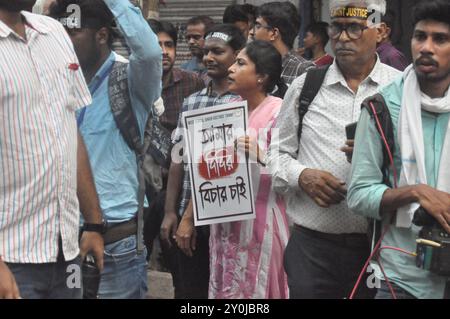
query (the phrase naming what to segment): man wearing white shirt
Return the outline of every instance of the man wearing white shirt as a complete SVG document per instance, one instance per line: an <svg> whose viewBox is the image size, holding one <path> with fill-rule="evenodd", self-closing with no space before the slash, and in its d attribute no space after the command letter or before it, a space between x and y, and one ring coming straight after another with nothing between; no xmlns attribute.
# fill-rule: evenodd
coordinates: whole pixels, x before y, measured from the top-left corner
<svg viewBox="0 0 450 319"><path fill-rule="evenodd" d="M80 282L76 280L71 288L68 284L71 275L77 275L70 269L80 272L80 264L87 252L92 251L99 268L103 268L103 238L93 229L102 225L102 216L85 146L76 126L75 111L91 103L91 98L73 47L67 34L59 23L49 18L21 11L33 7L35 0L0 0L0 164L1 168L0 191L0 298L81 298ZM79 246L79 224L80 210L92 229L83 233Z"/></svg>

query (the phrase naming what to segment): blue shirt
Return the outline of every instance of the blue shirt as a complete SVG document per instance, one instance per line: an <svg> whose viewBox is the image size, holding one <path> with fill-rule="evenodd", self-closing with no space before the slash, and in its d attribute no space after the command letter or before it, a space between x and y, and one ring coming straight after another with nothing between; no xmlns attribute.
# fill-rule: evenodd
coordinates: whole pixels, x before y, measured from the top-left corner
<svg viewBox="0 0 450 319"><path fill-rule="evenodd" d="M89 85L93 99L93 103L86 110L80 129L86 145L102 210L106 219L110 222L120 222L128 220L134 217L138 209L138 185L136 155L127 145L115 123L111 110L108 92L109 75L101 82L101 75L118 59L124 59L112 52L96 74ZM156 99L160 97L162 70L162 53L156 36L151 30L138 8L134 7L128 0L104 0L116 18L117 23L126 40L131 52L128 69L128 76L129 88L132 106L137 119L142 137L149 113ZM95 87L99 87L93 93L92 91Z"/></svg>
<svg viewBox="0 0 450 319"><path fill-rule="evenodd" d="M196 57L194 57L192 58L180 66L180 68L187 71L194 72L200 74L206 71L206 69L202 63L200 59L199 61Z"/></svg>
<svg viewBox="0 0 450 319"><path fill-rule="evenodd" d="M356 133L355 146L352 162L352 180L349 188L348 201L350 209L356 213L379 220L383 218L383 229L390 216L385 216L380 213L380 207L383 195L389 186L382 184L382 147L380 137L368 112L364 109L361 114ZM392 250L383 250L381 254L381 260L388 279L418 298L443 298L445 279L430 272L416 267L414 257ZM425 154L425 164L428 184L432 187L436 187L442 149L450 115L450 113L437 114L422 111L422 120ZM395 141L395 147L394 162L399 175L401 171L401 154L397 138L398 130L398 122L400 113L403 90L403 79L401 78L381 90L381 93L385 99L393 121ZM382 242L382 246L392 246L412 252L416 252L416 239L421 228L414 225L409 228L397 228L392 224ZM377 277L382 279L381 273L376 273ZM393 182L391 170L391 184ZM373 268L378 269L376 263Z"/></svg>

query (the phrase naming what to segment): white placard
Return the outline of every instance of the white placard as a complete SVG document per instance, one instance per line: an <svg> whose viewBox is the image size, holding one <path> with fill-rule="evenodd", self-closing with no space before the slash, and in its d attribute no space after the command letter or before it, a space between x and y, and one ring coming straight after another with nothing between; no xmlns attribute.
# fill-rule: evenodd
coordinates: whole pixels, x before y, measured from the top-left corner
<svg viewBox="0 0 450 319"><path fill-rule="evenodd" d="M182 120L184 124L187 143L187 152L194 211L195 226L251 219L255 218L254 198L251 176L251 166L245 153L237 151L234 143L237 138L246 135L248 121L247 102L245 101L184 112Z"/></svg>

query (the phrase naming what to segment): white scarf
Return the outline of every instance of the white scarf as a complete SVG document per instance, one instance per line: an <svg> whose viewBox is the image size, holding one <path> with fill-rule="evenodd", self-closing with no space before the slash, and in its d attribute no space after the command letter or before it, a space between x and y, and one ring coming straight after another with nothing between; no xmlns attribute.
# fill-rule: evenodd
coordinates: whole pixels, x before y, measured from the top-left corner
<svg viewBox="0 0 450 319"><path fill-rule="evenodd" d="M450 103L449 92L442 98L433 99L429 97L421 92L415 71L412 65L404 71L404 80L403 97L399 120L399 138L402 163L402 169L400 177L399 187L403 186L421 184L427 184L427 179L425 165L424 143L421 112L422 109L433 113L445 113L450 112ZM440 163L437 185L437 189L445 192L450 193L450 122L446 132ZM396 226L408 228L411 226L414 213L419 207L419 203L414 203L398 208Z"/></svg>

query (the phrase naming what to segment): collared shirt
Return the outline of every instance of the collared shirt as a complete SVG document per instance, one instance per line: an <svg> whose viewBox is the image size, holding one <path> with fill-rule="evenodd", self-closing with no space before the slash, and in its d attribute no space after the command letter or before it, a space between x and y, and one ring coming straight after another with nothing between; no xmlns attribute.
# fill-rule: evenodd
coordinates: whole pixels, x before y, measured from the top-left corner
<svg viewBox="0 0 450 319"><path fill-rule="evenodd" d="M300 93L303 87L306 75L302 76L293 82L286 95L283 104L273 135L269 155L269 165L273 178L273 187L278 191L286 194L288 203L287 212L293 222L310 229L322 232L335 234L350 233L365 233L367 229L367 223L365 219L350 212L345 201L329 208L321 208L299 187L298 180L303 170L307 168L327 171L342 181L349 181L350 165L347 161L344 153L339 150L346 142L345 126L358 120L362 103L364 99L376 93L381 86L390 83L400 72L382 63L378 59L369 76L360 84L356 93L351 90L339 68L336 61L330 66L320 90L311 105L303 120L301 141L298 140L299 117L298 110Z"/></svg>
<svg viewBox="0 0 450 319"><path fill-rule="evenodd" d="M169 82L162 90L162 96L164 103L165 109L164 113L160 117L160 121L167 129L172 130L176 129L179 115L184 99L195 92L199 91L205 87L204 83L197 74L185 71L177 68L173 68L168 76L170 77Z"/></svg>
<svg viewBox="0 0 450 319"><path fill-rule="evenodd" d="M79 254L78 241L79 207L77 196L77 154L78 136L75 115L75 110L91 103L91 98L70 39L61 25L48 17L22 12L25 22L26 41L0 20L0 164L1 168L0 189L0 254L7 263L48 263L57 261L59 236L62 238L62 249L66 260L73 260Z"/></svg>
<svg viewBox="0 0 450 319"><path fill-rule="evenodd" d="M115 122L110 105L108 89L109 76L101 83L101 74L111 66L117 59L127 61L113 52L104 63L90 83L89 88L99 87L93 95L93 102L86 110L80 129L85 141L89 156L102 210L107 220L114 223L126 221L134 217L138 209L138 187L136 155L128 146L122 136ZM128 83L132 107L137 119L140 130L142 135L152 106L160 95L162 70L162 54L156 35L152 32L139 10L127 0L104 0L114 15L131 51L128 69Z"/></svg>
<svg viewBox="0 0 450 319"><path fill-rule="evenodd" d="M194 110L229 103L237 100L239 96L229 92L219 95L212 90L212 83L211 81L207 88L205 88L201 91L193 94L185 99L179 119L178 124L173 141L174 144L181 143L185 143L184 135L185 133L184 125L182 121L182 112ZM183 164L184 172L182 190L179 201L179 215L182 216L191 198L191 187L188 163L186 159L186 152L184 152L184 158L183 156L184 166Z"/></svg>
<svg viewBox="0 0 450 319"><path fill-rule="evenodd" d="M314 67L314 63L303 58L303 57L299 56L292 51L289 51L282 59L282 72L281 77L285 84L289 86L295 79L307 71L309 68Z"/></svg>
<svg viewBox="0 0 450 319"><path fill-rule="evenodd" d="M403 53L401 52L391 44L389 43L383 43L377 48L377 52L380 58L381 62L393 67L403 72L408 65L408 64L407 60Z"/></svg>
<svg viewBox="0 0 450 319"><path fill-rule="evenodd" d="M348 196L349 205L355 213L380 220L380 207L383 195L389 186L382 184L382 147L380 137L368 112L364 110L358 123L353 158L352 175ZM446 279L416 267L415 258L395 251L384 250L381 256L381 262L390 281L396 284L418 298L427 299L442 298ZM436 187L444 141L450 117L450 113L434 114L422 110L422 124L424 144L425 164L428 186ZM409 228L397 228L392 224L383 240L382 245L396 247L412 252L416 252L416 241L420 228L414 225ZM403 77L394 82L381 90L391 115L394 129L394 136L398 137L398 123L403 92ZM397 137L395 141L394 161L397 172L401 172L402 163L401 152ZM382 280L382 274L376 271L376 276ZM390 176L393 185L393 175L391 170ZM377 265L371 266L377 270ZM387 221L383 220L385 226Z"/></svg>

